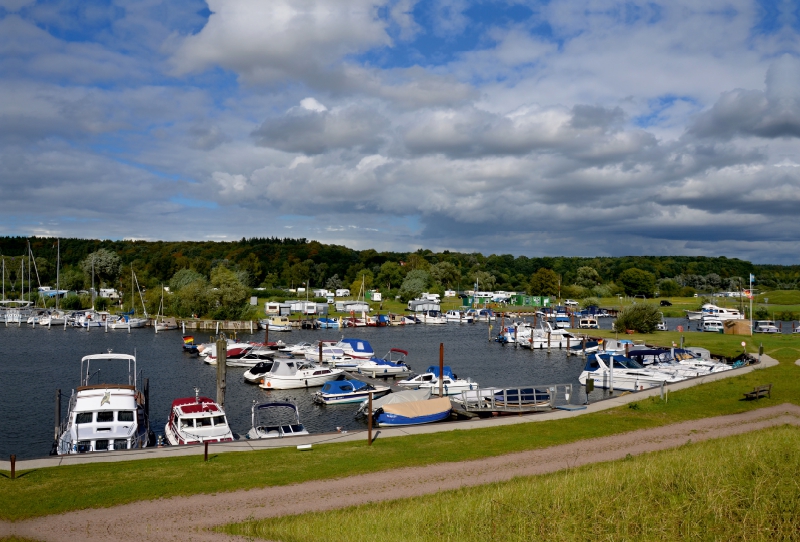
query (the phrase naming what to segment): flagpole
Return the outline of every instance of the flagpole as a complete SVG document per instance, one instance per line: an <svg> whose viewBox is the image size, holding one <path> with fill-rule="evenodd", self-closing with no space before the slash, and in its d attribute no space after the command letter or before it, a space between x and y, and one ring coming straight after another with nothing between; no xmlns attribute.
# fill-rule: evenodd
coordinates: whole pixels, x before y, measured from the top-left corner
<svg viewBox="0 0 800 542"><path fill-rule="evenodd" d="M752 284L754 276L751 272L749 275L750 281L750 325L750 336L754 335L753 334L753 322L753 289Z"/></svg>

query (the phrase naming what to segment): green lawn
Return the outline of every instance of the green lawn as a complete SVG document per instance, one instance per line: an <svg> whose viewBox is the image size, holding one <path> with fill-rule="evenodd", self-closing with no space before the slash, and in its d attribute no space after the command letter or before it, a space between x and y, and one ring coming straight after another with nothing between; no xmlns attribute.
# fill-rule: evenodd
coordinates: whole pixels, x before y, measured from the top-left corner
<svg viewBox="0 0 800 542"><path fill-rule="evenodd" d="M228 534L287 542L335 540L345 542L378 541L383 542L497 540L509 541L554 540L795 540L800 532L800 486L796 479L800 466L800 427L785 426L682 447L670 450L505 482L441 492L421 497L368 504L336 510L260 520L225 526L217 529Z"/></svg>
<svg viewBox="0 0 800 542"><path fill-rule="evenodd" d="M765 352L780 360L779 366L672 393L668 404L652 398L606 411L568 419L503 427L458 431L378 440L370 448L364 442L317 445L312 452L299 453L293 448L216 455L206 464L201 456L59 467L20 472L17 480L10 480L7 473L0 473L0 519L12 520L93 507L106 507L139 500L181 495L227 491L329 478L402 467L474 459L563 443L698 418L740 412L785 402L800 403L800 368L792 363L800 357L800 338L789 336L764 336ZM712 334L686 334L691 343L722 354L734 355L740 351L741 337ZM742 402L742 394L756 385L773 382L772 398ZM678 333L660 333L647 336L631 336L667 345L680 339ZM265 466L254 471L253 465ZM279 470L268 465L282 465Z"/></svg>

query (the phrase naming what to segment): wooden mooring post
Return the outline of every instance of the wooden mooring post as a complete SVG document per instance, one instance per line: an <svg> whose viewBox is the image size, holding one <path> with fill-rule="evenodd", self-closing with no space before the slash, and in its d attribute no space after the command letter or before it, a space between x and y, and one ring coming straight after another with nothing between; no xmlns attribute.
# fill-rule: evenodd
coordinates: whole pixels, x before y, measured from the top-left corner
<svg viewBox="0 0 800 542"><path fill-rule="evenodd" d="M373 393L369 391L368 398L368 445L371 446L372 442L372 427L373 413L372 409L373 405Z"/></svg>
<svg viewBox="0 0 800 542"><path fill-rule="evenodd" d="M444 348L443 343L440 343L439 356L439 378L438 376L439 383L439 397L444 397L443 388L443 379L444 373L443 375L444 357Z"/></svg>
<svg viewBox="0 0 800 542"><path fill-rule="evenodd" d="M224 339L217 339L216 344L217 370L217 402L223 409L224 407L226 386L227 351L227 341Z"/></svg>
<svg viewBox="0 0 800 542"><path fill-rule="evenodd" d="M11 454L10 459L10 477L12 480L15 479L15 471L16 455Z"/></svg>

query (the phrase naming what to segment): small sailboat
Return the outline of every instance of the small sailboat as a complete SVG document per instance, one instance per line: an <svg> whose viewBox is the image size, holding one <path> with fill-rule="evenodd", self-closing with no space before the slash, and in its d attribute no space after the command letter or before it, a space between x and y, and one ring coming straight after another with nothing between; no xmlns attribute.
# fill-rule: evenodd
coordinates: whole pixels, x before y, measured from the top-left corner
<svg viewBox="0 0 800 542"><path fill-rule="evenodd" d="M154 327L156 333L163 331L178 329L178 323L174 317L167 317L163 315L164 309L164 288L162 284L162 291L161 300L158 313L154 320Z"/></svg>

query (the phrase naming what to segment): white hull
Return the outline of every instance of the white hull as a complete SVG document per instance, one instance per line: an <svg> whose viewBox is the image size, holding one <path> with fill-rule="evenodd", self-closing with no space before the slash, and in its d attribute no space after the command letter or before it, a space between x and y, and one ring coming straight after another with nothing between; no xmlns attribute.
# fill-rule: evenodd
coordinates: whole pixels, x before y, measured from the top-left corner
<svg viewBox="0 0 800 542"><path fill-rule="evenodd" d="M258 385L262 388L267 389L283 390L286 389L296 389L321 386L326 382L335 378L344 371L341 369L332 369L329 374L318 376L293 377L277 376L267 374L262 378L263 382Z"/></svg>

